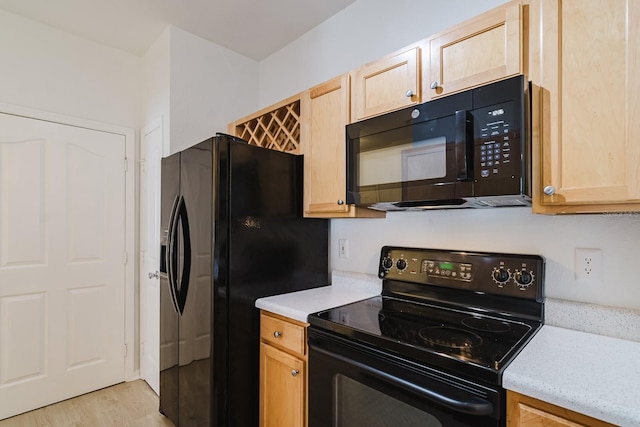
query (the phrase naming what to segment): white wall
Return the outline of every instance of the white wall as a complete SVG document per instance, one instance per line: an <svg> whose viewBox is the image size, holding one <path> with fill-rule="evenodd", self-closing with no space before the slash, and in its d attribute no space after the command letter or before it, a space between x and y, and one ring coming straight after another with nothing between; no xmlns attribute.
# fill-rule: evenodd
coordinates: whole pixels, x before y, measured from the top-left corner
<svg viewBox="0 0 640 427"><path fill-rule="evenodd" d="M546 260L545 294L549 297L628 308L640 309L640 276L638 272L638 243L640 239L640 215L533 215L530 208L501 208L474 210L443 210L427 212L400 212L388 213L386 219L332 220L330 256L333 269L377 274L381 246L386 245L533 254L543 255ZM603 282L575 280L574 268L575 248L602 248L603 260ZM338 239L349 239L349 259L338 258Z"/></svg>
<svg viewBox="0 0 640 427"><path fill-rule="evenodd" d="M143 76L141 88L142 92L141 113L143 120L140 127L144 128L161 122L163 131L162 138L162 151L164 155L170 152L170 123L169 119L170 107L170 28L168 25L163 32L149 48L143 56L143 69L142 74Z"/></svg>
<svg viewBox="0 0 640 427"><path fill-rule="evenodd" d="M139 57L86 40L4 11L0 11L0 102L24 107L138 129L140 120L140 103L141 61Z"/></svg>
<svg viewBox="0 0 640 427"><path fill-rule="evenodd" d="M316 85L412 43L444 30L453 25L505 2L505 0L393 0L359 0L260 63L260 107L264 107Z"/></svg>
<svg viewBox="0 0 640 427"><path fill-rule="evenodd" d="M258 62L172 26L170 30L170 138L171 152L175 152L200 142L218 132L227 132L227 124L258 109Z"/></svg>
<svg viewBox="0 0 640 427"><path fill-rule="evenodd" d="M258 109L258 62L196 36L170 24L162 34L147 51L143 58L142 113L143 127L162 119L163 125L163 155L168 155L198 143L212 136L217 132L227 132L227 124Z"/></svg>
<svg viewBox="0 0 640 427"><path fill-rule="evenodd" d="M399 245L432 248L539 254L547 258L546 295L550 297L622 307L640 309L640 276L637 271L640 236L640 215L589 215L555 216L533 215L530 208L503 208L486 210L461 210L389 213L386 219L344 219L331 221L330 261L333 269L375 274L380 250L383 245ZM266 106L399 48L444 29L454 24L500 4L502 0L485 1L461 0L446 1L402 0L391 2L384 0L359 0L351 6L260 63L260 105ZM603 250L603 282L581 282L574 279L574 251L576 247L599 248ZM349 239L350 257L345 259L338 258L338 239Z"/></svg>

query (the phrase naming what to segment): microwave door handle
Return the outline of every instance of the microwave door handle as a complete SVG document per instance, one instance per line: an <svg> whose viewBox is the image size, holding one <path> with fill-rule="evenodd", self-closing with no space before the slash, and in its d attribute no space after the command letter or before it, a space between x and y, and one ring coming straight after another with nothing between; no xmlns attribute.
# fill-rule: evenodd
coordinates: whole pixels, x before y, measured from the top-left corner
<svg viewBox="0 0 640 427"><path fill-rule="evenodd" d="M458 181L465 181L473 178L473 138L472 115L466 110L459 110L455 112L456 132L454 150L456 173L456 177Z"/></svg>

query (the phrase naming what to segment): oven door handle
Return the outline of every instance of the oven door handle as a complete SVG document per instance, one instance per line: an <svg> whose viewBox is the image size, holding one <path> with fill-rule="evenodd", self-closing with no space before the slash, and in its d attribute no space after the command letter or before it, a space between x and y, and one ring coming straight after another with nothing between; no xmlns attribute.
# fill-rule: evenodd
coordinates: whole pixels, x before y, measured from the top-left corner
<svg viewBox="0 0 640 427"><path fill-rule="evenodd" d="M391 384L399 385L415 393L441 405L453 410L475 416L485 416L493 414L493 404L489 401L477 396L471 396L466 400L460 400L420 386L407 381L361 363L322 349L314 346L313 350L326 356L354 366L369 374L384 380Z"/></svg>

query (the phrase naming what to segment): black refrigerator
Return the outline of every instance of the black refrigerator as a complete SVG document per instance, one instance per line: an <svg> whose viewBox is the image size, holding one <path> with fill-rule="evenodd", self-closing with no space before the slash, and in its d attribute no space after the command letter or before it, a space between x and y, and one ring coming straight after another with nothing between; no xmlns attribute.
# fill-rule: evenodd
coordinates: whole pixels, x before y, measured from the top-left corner
<svg viewBox="0 0 640 427"><path fill-rule="evenodd" d="M256 298L328 285L328 220L302 218L302 157L250 145L243 141L223 134L218 135L183 151L162 159L161 169L160 380L160 411L178 426L257 427L259 411L259 312L254 306Z"/></svg>

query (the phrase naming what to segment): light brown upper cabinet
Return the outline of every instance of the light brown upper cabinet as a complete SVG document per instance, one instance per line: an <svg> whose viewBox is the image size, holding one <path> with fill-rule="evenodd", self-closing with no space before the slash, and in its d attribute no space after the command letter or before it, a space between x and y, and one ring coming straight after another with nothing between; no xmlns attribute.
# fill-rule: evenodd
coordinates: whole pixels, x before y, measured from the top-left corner
<svg viewBox="0 0 640 427"><path fill-rule="evenodd" d="M526 73L523 61L523 50L526 43L526 9L517 1L498 7L429 38L428 43L429 53L423 54L423 68L425 75L423 79L423 92L425 100L447 95L510 76Z"/></svg>
<svg viewBox="0 0 640 427"><path fill-rule="evenodd" d="M539 121L540 129L533 128L534 166L533 197L533 211L539 213L640 211L640 92L640 2L633 0L531 0L530 15L531 44L530 77L534 85L532 110L534 123Z"/></svg>
<svg viewBox="0 0 640 427"><path fill-rule="evenodd" d="M421 84L420 73L421 43L416 43L377 60L362 66L351 72L352 76L352 104L351 109L353 122L418 103L421 101Z"/></svg>
<svg viewBox="0 0 640 427"><path fill-rule="evenodd" d="M304 216L311 217L337 218L344 217L385 217L384 212L375 211L346 204L346 143L345 126L349 121L350 77L348 73L303 92L301 100L301 115L303 119L301 130L301 150L304 155Z"/></svg>

